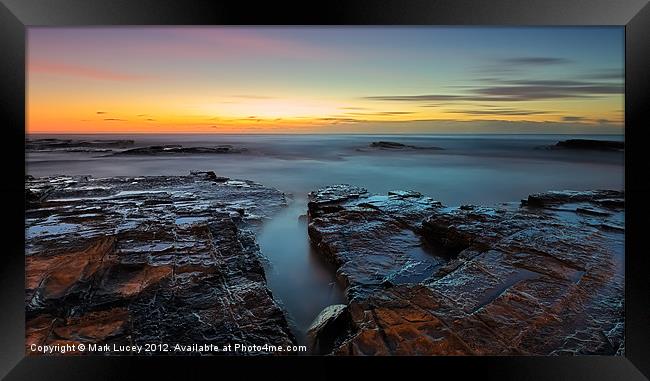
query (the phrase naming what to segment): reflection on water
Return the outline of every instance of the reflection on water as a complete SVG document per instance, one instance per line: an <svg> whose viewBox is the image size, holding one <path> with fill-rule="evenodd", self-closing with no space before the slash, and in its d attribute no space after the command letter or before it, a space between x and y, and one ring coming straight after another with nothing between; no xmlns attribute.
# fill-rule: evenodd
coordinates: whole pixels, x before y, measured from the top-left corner
<svg viewBox="0 0 650 381"><path fill-rule="evenodd" d="M248 148L247 152L239 154L167 156L144 156L114 157L88 153L63 153L31 152L27 154L27 172L34 176L59 174L105 176L185 175L191 170L210 170L221 176L252 180L294 195L295 201L285 210L265 225L258 239L263 253L270 261L268 272L269 287L291 315L302 341L301 333L324 306L344 301L340 287L332 286L333 272L311 250L305 226L299 223L298 217L306 212L306 196L309 191L331 184L344 183L365 187L371 192L384 193L390 190L415 190L449 205L468 204L490 204L517 201L532 193L554 190L623 189L623 154L618 152L551 150L539 148L576 136L529 135L463 136L278 135L168 135L118 136L101 136L105 139L133 138L138 146L161 144L181 144L187 146L203 146L226 144ZM420 146L437 146L445 150L417 150L403 151L368 149L369 143L378 140L391 141ZM620 140L623 136L606 136L593 138Z"/></svg>

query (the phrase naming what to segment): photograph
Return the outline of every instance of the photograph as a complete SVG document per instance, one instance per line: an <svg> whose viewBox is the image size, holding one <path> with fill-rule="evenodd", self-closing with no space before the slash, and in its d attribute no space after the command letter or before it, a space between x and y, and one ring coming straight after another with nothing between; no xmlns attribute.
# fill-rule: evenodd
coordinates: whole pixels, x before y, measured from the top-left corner
<svg viewBox="0 0 650 381"><path fill-rule="evenodd" d="M68 25L25 28L25 295L25 354L29 356L626 356L625 282L626 26L216 26L173 26Z"/></svg>

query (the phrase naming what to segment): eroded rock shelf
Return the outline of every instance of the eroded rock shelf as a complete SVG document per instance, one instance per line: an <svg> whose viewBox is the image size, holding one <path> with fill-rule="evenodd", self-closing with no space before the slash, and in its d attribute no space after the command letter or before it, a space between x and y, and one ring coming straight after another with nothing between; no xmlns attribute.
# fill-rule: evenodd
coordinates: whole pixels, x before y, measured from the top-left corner
<svg viewBox="0 0 650 381"><path fill-rule="evenodd" d="M312 192L309 207L309 235L319 252L338 266L338 276L347 286L348 306L322 315L310 334L321 353L360 355L518 355L623 354L623 290L624 194L614 191L554 192L532 195L524 201L493 208L472 206L446 207L432 199L413 192L394 192L387 195L372 195L357 187L338 185Z"/></svg>
<svg viewBox="0 0 650 381"><path fill-rule="evenodd" d="M249 181L237 181L217 176L211 172L199 172L184 176L158 176L127 178L53 177L26 180L27 209L26 214L26 310L27 348L32 344L96 343L135 344L159 343L180 344L211 343L218 345L237 343L245 345L283 345L296 344L285 317L268 289L254 234L262 220L269 217L285 204L285 196L280 192Z"/></svg>
<svg viewBox="0 0 650 381"><path fill-rule="evenodd" d="M617 191L549 192L532 195L521 201L491 207L468 205L450 207L414 191L396 191L376 196L359 187L335 185L310 193L308 207L308 235L317 252L337 267L337 280L345 286L348 303L329 306L315 320L308 334L314 353L342 355L524 355L623 354L624 194ZM296 345L287 317L268 288L256 236L262 223L286 205L285 194L250 181L231 180L211 172L193 172L185 176L112 177L62 176L26 179L26 344L95 343L99 344L196 343L259 345Z"/></svg>

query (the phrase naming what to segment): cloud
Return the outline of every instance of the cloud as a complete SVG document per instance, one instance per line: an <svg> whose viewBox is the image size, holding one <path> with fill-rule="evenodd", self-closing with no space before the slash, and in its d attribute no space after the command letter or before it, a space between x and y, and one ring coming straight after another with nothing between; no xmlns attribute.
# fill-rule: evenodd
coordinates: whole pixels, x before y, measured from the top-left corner
<svg viewBox="0 0 650 381"><path fill-rule="evenodd" d="M417 101L435 101L458 100L463 100L468 98L467 96L457 95L426 94L424 95L392 95L368 96L363 98L369 100L392 101Z"/></svg>
<svg viewBox="0 0 650 381"><path fill-rule="evenodd" d="M573 61L564 58L554 57L550 57L535 56L531 57L515 57L507 58L500 60L501 64L518 66L519 65L537 66L544 65L550 65L565 64L570 63Z"/></svg>
<svg viewBox="0 0 650 381"><path fill-rule="evenodd" d="M572 63L573 61L562 57L540 56L523 56L519 57L508 57L495 60L490 63L484 64L475 68L476 73L480 73L483 75L494 75L513 74L525 70L529 70L542 67Z"/></svg>
<svg viewBox="0 0 650 381"><path fill-rule="evenodd" d="M620 69L606 69L598 70L592 73L587 73L582 75L581 78L592 80L611 80L624 81L624 72L622 68Z"/></svg>
<svg viewBox="0 0 650 381"><path fill-rule="evenodd" d="M125 119L115 118L104 118L104 121L126 121Z"/></svg>
<svg viewBox="0 0 650 381"><path fill-rule="evenodd" d="M466 101L478 102L485 101L509 101L516 100L511 97L499 96L465 95L432 94L425 94L421 95L393 95L371 96L365 97L363 98L369 100L386 101L409 102L418 102L441 101L441 102ZM438 107L439 105L428 104L423 107Z"/></svg>
<svg viewBox="0 0 650 381"><path fill-rule="evenodd" d="M364 120L357 119L353 118L339 117L323 117L316 120L322 121L338 123L354 123L363 122Z"/></svg>
<svg viewBox="0 0 650 381"><path fill-rule="evenodd" d="M498 115L519 116L523 116L538 115L554 113L551 111L535 110L531 110L508 108L494 108L487 110L457 110L447 111L447 113L453 113L471 115Z"/></svg>
<svg viewBox="0 0 650 381"><path fill-rule="evenodd" d="M587 134L623 134L623 125L619 123L606 123L598 124L557 121L523 121L501 120L497 117L478 120L436 119L425 119L413 121L356 121L356 123L328 123L329 132L380 133L393 133L397 132L410 133L543 133L564 134L568 133Z"/></svg>
<svg viewBox="0 0 650 381"><path fill-rule="evenodd" d="M356 116L386 116L405 115L414 114L414 112L408 111L380 111L376 112L349 112L345 113L345 115Z"/></svg>
<svg viewBox="0 0 650 381"><path fill-rule="evenodd" d="M624 90L623 86L616 84L610 84L574 81L538 81L518 81L514 86L490 86L474 89L474 93L481 96L503 98L514 101L522 101L544 99L573 98L579 98L610 94L623 94Z"/></svg>
<svg viewBox="0 0 650 381"><path fill-rule="evenodd" d="M578 116L566 116L562 117L563 122L564 121L571 122L575 122L584 121L585 119L584 117Z"/></svg>
<svg viewBox="0 0 650 381"><path fill-rule="evenodd" d="M106 114L106 112L102 111L97 111L96 114L101 115L102 114Z"/></svg>
<svg viewBox="0 0 650 381"><path fill-rule="evenodd" d="M188 27L184 28L165 28L165 40L153 42L147 47L147 52L160 54L164 57L171 54L181 57L204 58L202 57L225 58L223 51L228 52L228 56L257 57L257 53L268 57L285 57L298 59L321 60L349 56L351 52L342 50L338 50L301 40L295 37L288 36L275 28L266 29L262 28L256 30L244 28L216 28ZM301 31L294 34L299 35Z"/></svg>
<svg viewBox="0 0 650 381"><path fill-rule="evenodd" d="M341 109L346 110L368 110L368 108L364 107L341 107Z"/></svg>
<svg viewBox="0 0 650 381"><path fill-rule="evenodd" d="M571 98L583 98L614 94L624 94L624 87L620 84L605 83L589 81L549 80L510 80L491 85L482 86L466 89L466 94L436 94L368 96L363 98L369 100L411 102L452 101L526 101Z"/></svg>
<svg viewBox="0 0 650 381"><path fill-rule="evenodd" d="M415 112L403 111L386 111L377 113L379 115L403 115L412 114Z"/></svg>
<svg viewBox="0 0 650 381"><path fill-rule="evenodd" d="M96 80L123 81L129 81L146 79L150 78L149 76L119 72L111 70L87 66L66 64L51 62L40 61L38 62L31 62L28 66L28 73L35 73L79 77Z"/></svg>
<svg viewBox="0 0 650 381"><path fill-rule="evenodd" d="M603 84L599 82L578 81L574 80L525 80L499 80L494 82L501 84L519 85L528 86L551 86L562 87L581 86L597 84Z"/></svg>
<svg viewBox="0 0 650 381"><path fill-rule="evenodd" d="M252 99L275 99L275 97L259 95L234 95L233 98Z"/></svg>

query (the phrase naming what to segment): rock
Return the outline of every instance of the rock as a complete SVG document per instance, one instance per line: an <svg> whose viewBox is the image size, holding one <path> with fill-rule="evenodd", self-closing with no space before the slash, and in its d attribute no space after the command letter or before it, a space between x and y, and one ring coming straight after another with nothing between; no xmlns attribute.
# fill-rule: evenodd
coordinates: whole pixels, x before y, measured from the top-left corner
<svg viewBox="0 0 650 381"><path fill-rule="evenodd" d="M51 151L74 152L110 152L114 148L124 148L134 145L134 140L104 140L100 139L94 140L86 140L64 139L49 138L47 139L26 139L25 144L25 149L29 151Z"/></svg>
<svg viewBox="0 0 650 381"><path fill-rule="evenodd" d="M310 346L313 353L318 354L329 353L333 349L335 345L340 344L335 342L341 333L349 329L350 319L346 304L338 304L336 305L331 305L323 309L319 315L313 321L307 331L307 337L310 342Z"/></svg>
<svg viewBox="0 0 650 381"><path fill-rule="evenodd" d="M372 148L387 149L395 150L414 149L424 149L437 150L441 150L444 148L431 146L432 147L421 147L412 145L408 145L396 142L384 141L376 141L378 142L373 142L368 145Z"/></svg>
<svg viewBox="0 0 650 381"><path fill-rule="evenodd" d="M358 198L367 193L366 189L343 184L344 185L336 185L325 188L309 194L309 202L308 206L313 210L324 205L329 204L337 203L341 201Z"/></svg>
<svg viewBox="0 0 650 381"><path fill-rule="evenodd" d="M45 186L38 188L31 189L27 188L25 190L25 197L26 207L30 208L36 206L46 198L48 194L53 188L53 187L45 185ZM25 180L34 180L32 178Z"/></svg>
<svg viewBox="0 0 650 381"><path fill-rule="evenodd" d="M154 146L148 146L113 152L115 153L111 154L115 156L126 155L167 155L190 154L217 154L240 153L246 150L242 148L236 148L230 145L222 145L210 147L184 147L180 145L156 145Z"/></svg>
<svg viewBox="0 0 650 381"><path fill-rule="evenodd" d="M605 206L620 207L624 206L624 192L606 190L584 191L566 191L552 191L530 195L526 200L522 201L522 205L542 207L550 207L555 205L577 203L588 201L588 202Z"/></svg>
<svg viewBox="0 0 650 381"><path fill-rule="evenodd" d="M586 207L580 207L576 208L576 212L579 213L587 214L597 216L607 216L611 214L611 212L603 209L601 208L588 206Z"/></svg>
<svg viewBox="0 0 650 381"><path fill-rule="evenodd" d="M378 142L374 142L370 143L370 147L379 148L397 149L401 149L409 147L412 148L412 146L408 146L404 144L395 142L379 141Z"/></svg>
<svg viewBox="0 0 650 381"><path fill-rule="evenodd" d="M26 189L36 194L47 188L47 194L34 200L26 212L26 310L27 344L84 343L144 344L149 343L189 344L198 343L260 345L288 345L296 343L283 312L274 300L267 286L255 235L263 219L280 210L287 203L282 193L249 181L223 180L211 172L197 172L187 176L160 176L100 178L67 176L26 179Z"/></svg>
<svg viewBox="0 0 650 381"><path fill-rule="evenodd" d="M531 195L532 205L489 207L442 207L423 197L395 198L362 194L352 188L353 197L345 198L344 187L337 186L335 205L327 204L325 211L316 203L310 211L310 237L317 251L337 264L337 274L347 285L349 323L337 333L327 332L334 345L330 354L396 355L524 355L623 354L624 309L623 256L624 230L609 229L604 226L624 226L624 210L617 204L601 201L623 199L623 193L614 191L558 192ZM578 209L604 211L597 214L578 213ZM399 239L405 230L409 232L408 239ZM412 255L416 249L424 253L420 257ZM316 199L323 198L318 190L312 196ZM395 276L409 271L409 276Z"/></svg>
<svg viewBox="0 0 650 381"><path fill-rule="evenodd" d="M198 177L203 177L204 179L216 182L220 182L220 183L228 181L230 179L227 177L217 176L214 171L192 171L189 173L193 176Z"/></svg>
<svg viewBox="0 0 650 381"><path fill-rule="evenodd" d="M415 278L423 278L430 274L445 260L440 257L427 254L428 248L423 247L418 233L423 219L439 207L440 203L430 198L421 196L414 192L394 192L388 196L370 196L364 189L346 185L339 185L329 187L310 193L308 206L309 220L308 232L312 243L329 261L337 265L337 278L354 292L375 287L385 282L396 283L410 282Z"/></svg>
<svg viewBox="0 0 650 381"><path fill-rule="evenodd" d="M625 204L624 199L624 198L620 197L622 198L601 198L594 200L595 203L606 207L614 207L623 208Z"/></svg>
<svg viewBox="0 0 650 381"><path fill-rule="evenodd" d="M568 139L570 140L561 141L556 143L555 147L560 148L572 149L587 150L610 151L620 151L624 150L624 142L622 141L593 140L590 139Z"/></svg>
<svg viewBox="0 0 650 381"><path fill-rule="evenodd" d="M411 191L389 191L387 195L399 198L409 198L413 197L414 198L418 198L422 196L419 192Z"/></svg>

